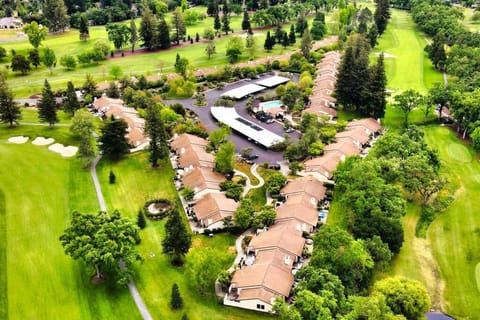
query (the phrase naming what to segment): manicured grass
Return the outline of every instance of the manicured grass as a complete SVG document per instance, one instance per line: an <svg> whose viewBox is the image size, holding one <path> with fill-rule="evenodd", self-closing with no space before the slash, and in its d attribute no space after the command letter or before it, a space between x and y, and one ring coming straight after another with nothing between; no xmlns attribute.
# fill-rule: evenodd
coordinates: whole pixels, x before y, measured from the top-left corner
<svg viewBox="0 0 480 320"><path fill-rule="evenodd" d="M3 256L0 261L0 310L2 319L80 319L107 319L118 318L138 319L139 315L127 289L112 287L109 282L99 285L90 284L90 280L93 270L65 255L58 238L69 223L71 211L77 209L84 212L98 211L98 206L88 170L81 170L81 162L77 159L65 159L43 146L33 146L30 141L22 145L8 143L7 138L15 135L42 136L52 137L63 144L76 142L69 137L68 128L58 127L51 129L43 127L23 126L13 129L9 129L2 125L0 131L0 193L4 199L0 201L0 252ZM8 305L8 316L4 317Z"/></svg>
<svg viewBox="0 0 480 320"><path fill-rule="evenodd" d="M449 172L449 179L460 186L455 195L456 199L446 212L439 216L430 227L428 234L432 244L433 253L439 264L442 277L446 282L444 298L448 301L447 311L455 317L465 319L473 319L475 315L480 314L480 306L477 301L480 291L476 284L475 268L480 261L480 216L476 213L480 212L480 204L478 200L480 196L480 166L478 154L468 145L460 141L452 131L445 127L432 126L424 129L426 139L429 145L438 149L441 162Z"/></svg>
<svg viewBox="0 0 480 320"><path fill-rule="evenodd" d="M225 307L219 304L213 292L213 282L210 288L210 296L202 297L191 287L189 279L186 275L186 267L172 267L167 256L162 253L161 242L164 235L165 220L159 221L148 221L145 229L141 231L142 242L139 247L140 252L146 261L136 266L135 283L151 314L157 319L180 319L183 313L187 314L189 319L197 320L210 319L262 319L267 317L254 312L250 312L239 309ZM148 154L144 152L133 154L118 162L114 163L102 160L99 166L98 173L102 188L109 210L116 208L124 215L136 220L138 210L147 200L162 197L178 201L177 194L172 182L174 173L169 161L161 161L158 169L152 169L148 163ZM222 234L216 234L212 239L201 235L194 236L191 252L211 248L222 265L222 270L230 267L236 254L234 246L235 236ZM172 311L169 306L172 283L178 283L185 307L180 311ZM117 177L117 182L111 186L108 182L108 175L111 168Z"/></svg>
<svg viewBox="0 0 480 320"><path fill-rule="evenodd" d="M26 76L22 76L11 72L9 78L9 84L17 97L24 97L41 92L44 80L48 79L53 89L65 89L67 81L72 81L77 87L85 83L85 75L90 72L98 82L114 80L108 73L112 66L120 66L124 75L142 74L148 75L173 72L175 59L177 53L184 57L188 58L193 69L209 67L220 68L230 63L225 55L227 42L232 35L227 36L223 33L221 38L215 38L216 54L209 60L205 54L206 43L201 42L182 46L174 46L169 50L158 51L144 54L122 57L116 52L116 59L109 59L97 65L79 66L74 71L68 71L59 65L54 69L53 74L43 66ZM90 39L86 41L79 41L78 31L73 29L59 35L49 35L41 46L53 49L58 59L65 55L76 55L92 48L93 44L100 39L107 40L107 35L104 26L89 27ZM295 45L284 48L278 44L271 52L264 51L263 46L268 29L261 29L255 37L257 50L255 54L255 58L277 55L298 49L300 41L299 37ZM197 31L202 38L205 28L213 29L213 17L208 17L193 26L187 26L187 34L195 37ZM1 43L9 52L12 48L18 53L27 54L31 47L28 40ZM241 27L242 16L231 16L231 28L235 30L235 35L243 34ZM245 49L239 61L248 61L248 54ZM194 10L206 12L206 7L198 7ZM288 29L291 24L286 24L283 29ZM2 64L6 66L10 63L6 61ZM309 17L310 24L313 17ZM137 25L141 21L137 18ZM126 46L125 51L130 50Z"/></svg>
<svg viewBox="0 0 480 320"><path fill-rule="evenodd" d="M394 90L393 95L397 94L408 89L414 89L425 94L434 82L442 82L442 75L438 71L434 70L426 54L423 50L427 43L423 36L416 30L413 20L407 11L392 9L391 11L392 17L385 32L379 40L378 44L375 48L375 52L385 52L385 62L388 81L387 88ZM394 55L390 58L388 55Z"/></svg>

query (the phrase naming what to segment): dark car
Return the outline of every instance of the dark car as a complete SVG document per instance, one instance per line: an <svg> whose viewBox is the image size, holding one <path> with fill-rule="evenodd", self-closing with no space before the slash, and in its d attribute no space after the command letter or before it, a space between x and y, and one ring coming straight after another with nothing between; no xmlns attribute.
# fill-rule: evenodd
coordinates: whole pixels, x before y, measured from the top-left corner
<svg viewBox="0 0 480 320"><path fill-rule="evenodd" d="M274 165L270 165L269 168L275 170L280 170L281 166L278 164L272 164Z"/></svg>
<svg viewBox="0 0 480 320"><path fill-rule="evenodd" d="M244 159L249 160L253 160L258 159L258 155L253 153L245 156L244 155Z"/></svg>

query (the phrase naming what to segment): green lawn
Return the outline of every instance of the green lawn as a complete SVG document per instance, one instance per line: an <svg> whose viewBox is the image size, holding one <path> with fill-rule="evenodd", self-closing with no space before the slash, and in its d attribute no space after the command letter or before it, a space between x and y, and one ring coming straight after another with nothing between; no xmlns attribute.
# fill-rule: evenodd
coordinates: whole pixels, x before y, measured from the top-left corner
<svg viewBox="0 0 480 320"><path fill-rule="evenodd" d="M51 129L43 127L24 126L16 129L8 129L2 125L0 130L0 231L0 319L64 319L68 315L68 319L117 319L121 318L138 319L139 315L127 289L113 289L110 284L92 285L89 280L93 271L65 255L58 239L69 222L71 211L75 209L86 212L96 211L98 206L89 172L81 170L81 162L76 159L67 160L43 147L31 145L31 140L37 136L53 137L61 143L74 143L66 127L58 127ZM30 141L22 145L17 145L6 142L8 138L17 135L26 135L31 137Z"/></svg>
<svg viewBox="0 0 480 320"><path fill-rule="evenodd" d="M185 275L185 267L177 268L171 266L168 258L162 254L161 241L164 235L164 228L165 220L160 221L148 221L147 228L141 231L142 242L139 247L140 253L146 260L136 268L135 282L152 316L157 319L180 319L183 313L187 314L189 319L197 320L210 319L262 319L267 317L254 312L250 312L235 308L231 308L220 305L212 294L208 297L201 297L189 284L189 280ZM177 194L172 182L173 178L173 169L168 161L162 161L159 168L153 169L148 165L148 153L135 153L116 163L102 160L98 169L98 173L105 199L109 210L116 208L124 215L136 220L137 211L147 200L162 197L178 201ZM232 263L235 256L234 236L222 234L218 234L211 238L199 235L195 236L191 251L213 248L224 269L228 268ZM181 311L172 312L169 307L172 283L178 283L185 306ZM116 183L111 186L108 182L108 176L111 169L117 177ZM213 291L213 283L211 289Z"/></svg>
<svg viewBox="0 0 480 320"><path fill-rule="evenodd" d="M189 59L193 69L211 67L220 68L229 63L225 54L227 42L230 37L223 35L215 40L216 52L209 61L205 53L206 43L196 43L178 47L174 46L169 50L158 51L146 54L122 57L117 53L116 58L107 60L98 65L78 66L74 71L68 71L59 65L54 70L52 75L44 66L26 76L10 73L9 84L17 97L24 97L41 92L46 77L54 89L65 89L67 81L72 81L77 87L83 84L87 73L92 74L98 82L114 80L108 72L112 66L120 66L124 75L141 74L148 75L173 72L175 59L177 53ZM65 55L76 55L91 48L98 39L107 39L107 34L104 26L89 27L90 39L84 42L79 40L78 31L73 29L59 35L49 35L42 45L54 50L58 59ZM271 52L266 52L263 48L267 30L258 31L259 36L255 37L257 50L255 58L283 54L299 47L300 40L298 39L296 44L285 49L278 44ZM12 49L19 53L26 54L32 48L27 39L19 41L5 42L1 44L9 53ZM213 17L208 17L193 26L187 26L187 34L194 37L197 31L201 37L206 27L213 29ZM231 16L231 27L239 36L242 16ZM248 61L248 55L246 52L240 57L240 61ZM194 10L201 10L206 11L206 7L199 7ZM10 63L5 61L3 67ZM313 18L309 17L309 24ZM130 50L126 46L125 51ZM286 24L285 29L290 27Z"/></svg>
<svg viewBox="0 0 480 320"><path fill-rule="evenodd" d="M375 48L375 52L385 52L385 62L388 81L387 87L392 90L394 95L408 89L414 89L422 93L426 93L428 88L435 82L443 82L441 73L433 69L432 65L427 55L423 50L427 43L423 36L416 30L413 20L407 11L392 9L391 11L392 17L388 25L387 29L379 40L378 44Z"/></svg>
<svg viewBox="0 0 480 320"><path fill-rule="evenodd" d="M444 127L433 126L424 128L428 144L438 149L441 162L449 172L449 179L460 186L455 195L456 199L449 209L434 221L428 232L428 236L431 241L434 255L440 266L441 274L446 281L446 286L444 296L447 302L447 311L454 316L463 319L475 319L480 313L480 307L478 300L480 289L477 285L475 270L476 266L480 261L480 217L478 213L480 209L480 166L478 154L468 145L460 141L452 131Z"/></svg>

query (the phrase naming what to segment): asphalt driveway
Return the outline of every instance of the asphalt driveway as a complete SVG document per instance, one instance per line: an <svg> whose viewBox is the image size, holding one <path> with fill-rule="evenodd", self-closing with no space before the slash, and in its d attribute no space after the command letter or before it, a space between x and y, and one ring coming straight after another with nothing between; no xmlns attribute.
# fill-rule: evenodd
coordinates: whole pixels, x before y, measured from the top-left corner
<svg viewBox="0 0 480 320"><path fill-rule="evenodd" d="M182 100L165 100L166 104L180 103L186 108L196 113L199 118L203 123L209 132L216 130L219 126L214 118L211 116L210 109L218 98L225 92L262 79L270 77L272 74L268 73L263 75L258 79L252 80L241 80L227 85L221 89L213 89L205 91L205 96L208 106L200 107L194 105L195 100L191 98ZM258 155L257 163L262 163L267 162L271 164L275 164L279 161L283 160L282 152L277 152L267 149L262 146L258 145L251 141L246 137L237 133L233 133L229 139L236 145L236 151L239 152L245 148L251 147L254 153ZM285 135L283 123L275 121L274 123L268 124L264 123L249 115L246 109L246 98L237 101L234 107L239 115L265 129L275 133L281 136ZM293 140L298 140L300 136L299 132L288 133ZM253 96L259 96L266 93L263 91Z"/></svg>

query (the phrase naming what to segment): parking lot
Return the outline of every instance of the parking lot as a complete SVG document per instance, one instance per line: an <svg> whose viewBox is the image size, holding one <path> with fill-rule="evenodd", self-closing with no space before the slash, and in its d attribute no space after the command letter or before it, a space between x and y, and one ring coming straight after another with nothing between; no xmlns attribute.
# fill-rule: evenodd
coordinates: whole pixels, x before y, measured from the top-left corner
<svg viewBox="0 0 480 320"><path fill-rule="evenodd" d="M254 80L241 80L227 85L220 89L213 89L205 91L205 96L208 106L200 107L194 105L195 100L193 98L181 100L170 100L164 102L167 104L180 103L186 108L196 113L207 129L210 132L219 128L214 118L211 116L210 109L218 98L225 92L262 79L269 78L272 74L267 73ZM239 152L245 148L253 148L253 153L259 156L254 161L258 163L268 162L272 165L283 159L282 152L276 152L265 148L256 144L245 137L234 132L230 139L236 146L236 151ZM278 121L268 124L260 121L250 115L246 109L246 104L247 98L237 101L234 107L239 115L265 129L282 136L286 133L282 122ZM288 133L293 140L298 140L300 135L297 131ZM264 95L268 89L255 95L254 96Z"/></svg>

